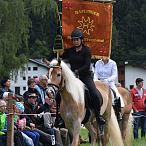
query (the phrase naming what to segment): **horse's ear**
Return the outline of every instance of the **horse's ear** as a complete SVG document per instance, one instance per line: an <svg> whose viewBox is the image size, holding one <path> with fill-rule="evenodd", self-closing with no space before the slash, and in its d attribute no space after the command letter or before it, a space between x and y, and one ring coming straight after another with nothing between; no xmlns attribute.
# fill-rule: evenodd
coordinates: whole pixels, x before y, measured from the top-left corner
<svg viewBox="0 0 146 146"><path fill-rule="evenodd" d="M50 62L45 58L43 58L42 60L48 67L50 64Z"/></svg>
<svg viewBox="0 0 146 146"><path fill-rule="evenodd" d="M59 56L58 59L58 64L56 65L60 66L61 62L61 58Z"/></svg>

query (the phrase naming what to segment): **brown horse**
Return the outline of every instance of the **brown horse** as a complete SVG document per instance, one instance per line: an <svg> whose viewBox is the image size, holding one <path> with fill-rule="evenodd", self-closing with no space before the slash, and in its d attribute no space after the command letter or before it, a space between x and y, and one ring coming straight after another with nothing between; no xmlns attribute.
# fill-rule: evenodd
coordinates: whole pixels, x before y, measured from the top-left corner
<svg viewBox="0 0 146 146"><path fill-rule="evenodd" d="M79 144L79 135L81 126L81 122L82 122L85 116L86 112L84 96L84 84L77 78L75 76L68 66L67 64L62 61L60 62L56 60L52 60L49 64L50 69L49 72L49 76L50 82L58 86L59 86L60 90L61 98L60 111L61 115L65 122L66 127L68 130L72 138L71 142L71 146L78 146ZM101 113L103 114L106 121L106 124L104 130L104 135L100 136L100 141L101 139L102 146L107 146L108 142L109 144L109 139L113 146L123 146L123 143L120 130L112 105L112 99L111 92L109 86L101 82L96 81L98 82L95 82L96 86L101 93L103 98L103 104L101 109ZM91 145L94 146L96 145L97 135L99 138L98 133L98 126L95 119L94 113L92 110L92 115L89 120L85 125L89 131L89 132L91 136Z"/></svg>
<svg viewBox="0 0 146 146"><path fill-rule="evenodd" d="M132 99L128 90L122 87L117 87L119 92L121 95L123 99L124 103L124 107L121 109L122 113L123 117L122 115L122 120L120 121L119 122L120 127L123 140L124 140L125 144L129 146L131 144L133 135L132 129L134 128L132 128L133 118L131 113L132 109Z"/></svg>

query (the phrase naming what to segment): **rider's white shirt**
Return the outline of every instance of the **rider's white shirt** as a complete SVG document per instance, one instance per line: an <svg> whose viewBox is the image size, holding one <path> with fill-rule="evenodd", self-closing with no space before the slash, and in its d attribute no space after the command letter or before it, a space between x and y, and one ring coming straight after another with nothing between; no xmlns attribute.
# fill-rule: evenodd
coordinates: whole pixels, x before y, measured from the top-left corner
<svg viewBox="0 0 146 146"><path fill-rule="evenodd" d="M117 82L118 75L117 66L116 62L110 59L109 59L108 63L104 64L105 63L101 60L98 60L95 65L94 78L95 82L96 80L100 80L107 83L116 93L117 97L119 97L121 100L121 107L124 107L124 103L121 96L118 91L117 87L115 85L116 80ZM112 102L114 103L114 97Z"/></svg>
<svg viewBox="0 0 146 146"><path fill-rule="evenodd" d="M104 81L106 79L108 83L113 82L115 82L117 78L118 74L117 71L117 67L116 62L110 59L109 59L108 63L104 64L105 63L101 60L98 60L95 65L94 80L102 80Z"/></svg>

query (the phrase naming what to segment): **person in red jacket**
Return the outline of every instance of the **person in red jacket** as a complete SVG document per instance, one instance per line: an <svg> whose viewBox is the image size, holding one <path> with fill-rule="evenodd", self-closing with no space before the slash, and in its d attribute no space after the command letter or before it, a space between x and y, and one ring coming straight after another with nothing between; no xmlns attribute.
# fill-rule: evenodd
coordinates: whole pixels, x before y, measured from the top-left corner
<svg viewBox="0 0 146 146"><path fill-rule="evenodd" d="M134 138L137 139L138 137L138 130L140 126L141 130L141 137L144 137L146 133L146 91L143 87L143 82L145 81L141 78L137 78L135 82L136 83L136 87L133 87L130 91L130 93L132 97L133 105L132 105L134 117L134 128L133 132L134 134Z"/></svg>

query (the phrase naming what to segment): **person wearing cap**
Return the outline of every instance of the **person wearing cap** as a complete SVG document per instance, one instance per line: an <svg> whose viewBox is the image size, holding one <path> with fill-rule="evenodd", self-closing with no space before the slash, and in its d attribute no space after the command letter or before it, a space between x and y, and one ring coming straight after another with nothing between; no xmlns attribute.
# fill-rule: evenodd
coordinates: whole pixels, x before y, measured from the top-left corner
<svg viewBox="0 0 146 146"><path fill-rule="evenodd" d="M91 103L93 108L95 112L97 122L100 127L102 127L99 125L104 125L105 123L105 121L102 115L100 114L101 106L103 103L102 95L101 94L97 89L92 78L90 69L91 61L91 55L90 48L86 47L84 43L84 37L83 33L79 28L78 30L77 28L73 30L71 34L72 44L74 46L68 49L65 49L63 54L60 56L64 59L66 59L69 61L71 68L71 69L79 78L87 87L89 91L91 98Z"/></svg>
<svg viewBox="0 0 146 146"><path fill-rule="evenodd" d="M27 82L28 88L28 90L23 94L24 102L27 101L28 97L30 93L36 93L38 95L39 94L36 88L36 82L34 78L29 78Z"/></svg>
<svg viewBox="0 0 146 146"><path fill-rule="evenodd" d="M108 57L103 57L95 63L94 80L99 80L107 84L114 90L115 94L113 97L113 106L115 110L116 115L118 120L122 120L121 107L124 107L124 103L122 98L116 86L116 81L118 78L118 71L116 62Z"/></svg>
<svg viewBox="0 0 146 146"><path fill-rule="evenodd" d="M23 103L19 102L16 102L16 113L19 114L21 114L17 116L18 115L15 115L16 117L16 124L15 124L20 131L21 131L24 138L24 140L26 144L26 145L30 146L28 145L33 146L38 146L39 144L39 140L40 136L39 133L32 129L29 128L31 127L26 126L26 117L24 116L23 115L25 109Z"/></svg>
<svg viewBox="0 0 146 146"><path fill-rule="evenodd" d="M52 133L54 134L56 139L56 144L54 145L58 146L62 146L62 141L58 141L57 137L56 136L56 130L52 128L48 128L44 126L44 122L43 117L42 117L35 115L29 115L27 116L26 117L26 125L30 127L36 131L40 134L40 139L41 143L42 143L46 146L50 144L50 146L52 142L51 137ZM30 93L30 95L29 95L27 100L24 104L25 108L25 111L23 111L27 114L39 114L47 110L48 109L50 109L50 100L49 98L45 98L45 103L41 105L38 105L37 102L38 95L35 93Z"/></svg>
<svg viewBox="0 0 146 146"><path fill-rule="evenodd" d="M141 78L138 78L135 80L136 86L137 87L133 87L130 91L130 93L132 98L133 106L132 104L134 119L134 128L133 132L134 134L134 138L137 139L138 137L138 130L140 125L141 131L141 137L145 137L146 131L146 91L143 87L143 82L145 81Z"/></svg>

